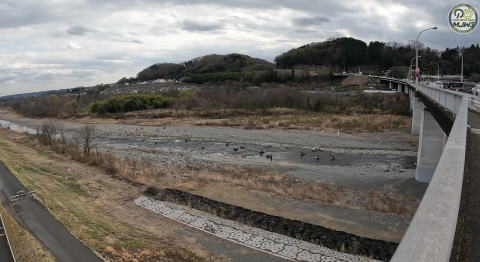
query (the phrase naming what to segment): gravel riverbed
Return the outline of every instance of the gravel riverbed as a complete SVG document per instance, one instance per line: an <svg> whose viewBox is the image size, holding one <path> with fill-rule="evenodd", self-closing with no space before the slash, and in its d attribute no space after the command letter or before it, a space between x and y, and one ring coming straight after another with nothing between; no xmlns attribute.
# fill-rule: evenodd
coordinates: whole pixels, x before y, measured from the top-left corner
<svg viewBox="0 0 480 262"><path fill-rule="evenodd" d="M300 181L325 181L340 185L356 187L360 189L384 185L414 177L416 149L410 142L412 138L408 134L398 131L391 131L380 133L338 134L334 132L303 131L297 130L252 130L224 127L171 126L158 127L115 124L95 124L100 136L97 141L97 148L118 154L152 160L162 165L191 168L211 167L226 165L235 165L279 171ZM9 114L0 114L0 118L22 126L36 129L44 120L17 117L13 117ZM74 136L82 124L62 120L68 138ZM265 158L271 154L272 160Z"/></svg>

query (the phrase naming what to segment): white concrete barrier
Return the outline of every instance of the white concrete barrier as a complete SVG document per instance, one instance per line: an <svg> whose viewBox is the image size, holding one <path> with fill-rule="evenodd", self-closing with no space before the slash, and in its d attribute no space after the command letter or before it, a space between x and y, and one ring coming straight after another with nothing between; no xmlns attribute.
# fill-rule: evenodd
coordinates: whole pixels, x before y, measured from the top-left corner
<svg viewBox="0 0 480 262"><path fill-rule="evenodd" d="M409 227L391 261L394 262L429 262L433 261L438 262L449 262L456 229L461 196L465 162L467 134L468 106L468 98L464 98L458 106L457 115L451 132L431 181Z"/></svg>

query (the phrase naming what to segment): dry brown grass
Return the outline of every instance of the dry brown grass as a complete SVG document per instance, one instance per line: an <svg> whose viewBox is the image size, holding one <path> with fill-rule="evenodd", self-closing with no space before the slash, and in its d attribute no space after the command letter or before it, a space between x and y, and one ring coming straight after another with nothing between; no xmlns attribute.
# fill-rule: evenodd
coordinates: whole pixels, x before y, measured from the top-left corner
<svg viewBox="0 0 480 262"><path fill-rule="evenodd" d="M369 132L375 132L392 129L402 129L407 130L410 126L410 117L394 115L349 115L327 114L314 114L306 112L303 114L283 114L267 116L261 116L239 117L221 120L205 120L197 121L196 125L205 126L233 126L242 127L246 129L268 129L272 128L287 129L331 129L344 131Z"/></svg>
<svg viewBox="0 0 480 262"><path fill-rule="evenodd" d="M410 127L411 117L391 114L349 114L319 113L297 109L281 108L272 108L265 111L259 110L258 111L228 110L211 110L207 112L190 111L184 110L177 111L169 109L139 111L122 114L112 115L103 118L90 117L74 120L87 123L118 123L151 126L175 125L182 126L196 125L199 126L223 126L240 127L248 129L298 129L302 130L307 129L332 129L344 131L365 132L376 132L391 129L397 129L406 130Z"/></svg>
<svg viewBox="0 0 480 262"><path fill-rule="evenodd" d="M209 183L223 183L271 193L282 196L286 196L304 200L314 200L326 204L343 207L362 209L372 211L409 216L413 215L419 202L412 198L405 199L404 197L390 193L379 191L357 191L350 188L322 182L299 182L277 173L254 169L242 168L235 166L227 166L222 169L209 169L193 170L159 166L150 161L116 157L109 153L95 153L89 161L93 164L107 168L116 176L147 185L162 188L170 188L190 191Z"/></svg>

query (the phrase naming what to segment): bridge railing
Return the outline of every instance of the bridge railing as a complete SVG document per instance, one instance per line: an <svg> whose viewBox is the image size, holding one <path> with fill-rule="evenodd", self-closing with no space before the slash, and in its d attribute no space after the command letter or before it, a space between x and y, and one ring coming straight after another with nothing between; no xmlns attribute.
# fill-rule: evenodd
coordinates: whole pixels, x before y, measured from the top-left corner
<svg viewBox="0 0 480 262"><path fill-rule="evenodd" d="M469 97L450 93L455 100L451 101L433 88L427 88L416 86L423 93L447 106L457 113L455 121L441 157L431 181L413 218L408 229L403 238L391 261L396 262L414 261L417 262L449 262L454 240L460 204L464 171L466 150L468 110ZM457 97L461 98L460 102L456 101Z"/></svg>
<svg viewBox="0 0 480 262"><path fill-rule="evenodd" d="M378 77L382 80L394 82L403 84L409 86L413 87L416 91L420 92L431 99L452 112L452 113L457 114L462 100L468 94L461 93L446 89L418 84L409 81L405 79L399 79L387 77Z"/></svg>
<svg viewBox="0 0 480 262"><path fill-rule="evenodd" d="M459 110L463 97L464 99L464 94L450 90L434 87L412 84L415 88L418 91L430 98L437 103L451 111L452 113L457 114Z"/></svg>

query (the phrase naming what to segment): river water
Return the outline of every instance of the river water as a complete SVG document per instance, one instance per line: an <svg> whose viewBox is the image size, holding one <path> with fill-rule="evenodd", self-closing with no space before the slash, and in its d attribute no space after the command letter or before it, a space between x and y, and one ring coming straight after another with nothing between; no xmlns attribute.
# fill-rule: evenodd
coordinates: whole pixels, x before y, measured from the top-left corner
<svg viewBox="0 0 480 262"><path fill-rule="evenodd" d="M0 120L0 127L3 128L13 130L11 131L26 133L31 134L33 135L37 133L37 131L31 128L13 123L9 121L4 120Z"/></svg>

